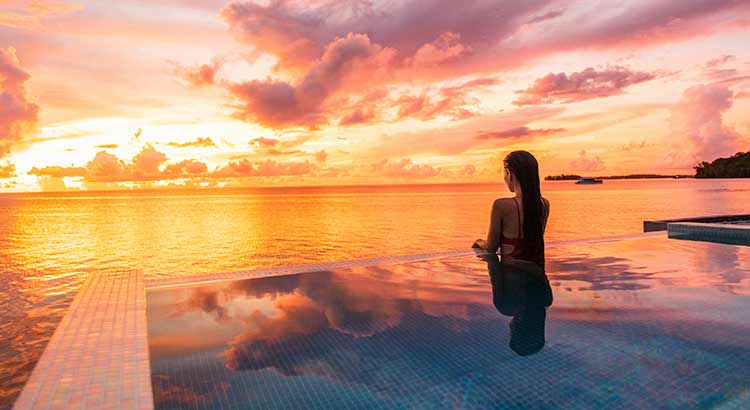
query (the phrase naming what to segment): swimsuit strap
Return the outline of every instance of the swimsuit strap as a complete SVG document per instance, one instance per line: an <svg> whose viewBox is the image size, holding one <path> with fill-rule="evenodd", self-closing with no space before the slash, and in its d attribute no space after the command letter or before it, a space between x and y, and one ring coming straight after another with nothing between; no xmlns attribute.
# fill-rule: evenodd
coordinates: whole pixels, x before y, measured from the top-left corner
<svg viewBox="0 0 750 410"><path fill-rule="evenodd" d="M516 206L518 218L518 237L520 240L522 232L521 219L520 208L518 202L515 197L511 198L513 199Z"/></svg>

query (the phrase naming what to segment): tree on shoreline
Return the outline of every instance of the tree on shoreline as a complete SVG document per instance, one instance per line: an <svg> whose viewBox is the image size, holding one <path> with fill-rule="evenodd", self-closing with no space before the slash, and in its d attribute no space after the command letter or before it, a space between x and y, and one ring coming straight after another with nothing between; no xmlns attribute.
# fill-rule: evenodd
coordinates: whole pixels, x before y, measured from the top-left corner
<svg viewBox="0 0 750 410"><path fill-rule="evenodd" d="M694 167L696 173L694 178L750 178L750 151L746 152L739 152L728 158L718 158L711 162L702 162Z"/></svg>

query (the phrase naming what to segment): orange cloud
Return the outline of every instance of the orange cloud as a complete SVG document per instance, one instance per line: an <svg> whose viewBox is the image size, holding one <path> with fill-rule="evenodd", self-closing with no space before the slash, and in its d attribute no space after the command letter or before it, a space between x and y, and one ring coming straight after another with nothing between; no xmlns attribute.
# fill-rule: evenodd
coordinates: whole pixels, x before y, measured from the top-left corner
<svg viewBox="0 0 750 410"><path fill-rule="evenodd" d="M252 140L251 139L251 144L254 144L258 146L264 147L268 147L275 146L280 141L277 139L263 137L259 137Z"/></svg>
<svg viewBox="0 0 750 410"><path fill-rule="evenodd" d="M182 148L189 147L214 147L216 146L212 139L208 137L199 137L195 140L182 143L173 142L169 142L167 145L174 147Z"/></svg>
<svg viewBox="0 0 750 410"><path fill-rule="evenodd" d="M105 151L100 151L83 167L70 167L50 166L39 168L35 167L30 170L28 174L43 177L61 178L68 177L82 177L85 182L123 182L160 181L189 178L196 179L212 179L287 176L313 174L321 170L318 166L308 161L300 162L281 162L269 160L252 162L245 158L238 161L230 161L225 165L210 171L205 163L192 159L185 160L174 163L168 163L166 155L147 145L129 161L124 161ZM315 157L321 158L320 151Z"/></svg>
<svg viewBox="0 0 750 410"><path fill-rule="evenodd" d="M45 176L58 178L71 177L82 177L87 175L88 171L85 167L71 167L49 166L45 166L47 167L39 168L34 167L28 172L30 175Z"/></svg>
<svg viewBox="0 0 750 410"><path fill-rule="evenodd" d="M0 164L0 179L15 177L15 167L14 165L10 163L6 163L5 165Z"/></svg>
<svg viewBox="0 0 750 410"><path fill-rule="evenodd" d="M21 68L14 47L0 48L0 157L7 155L13 146L21 141L25 135L29 133L35 128L38 118L39 107L27 99L24 88L25 82L31 77Z"/></svg>
<svg viewBox="0 0 750 410"><path fill-rule="evenodd" d="M183 178L190 176L200 176L206 174L208 169L205 163L191 159L184 160L177 163L169 164L164 168L163 175L167 177L166 179Z"/></svg>
<svg viewBox="0 0 750 410"><path fill-rule="evenodd" d="M44 21L65 15L82 8L80 4L71 3L55 0L34 0L36 1L19 2L11 7L7 7L0 11L0 26L5 26L31 30L43 28Z"/></svg>
<svg viewBox="0 0 750 410"><path fill-rule="evenodd" d="M210 176L214 178L260 177L299 175L304 175L309 173L317 168L307 161L283 163L269 160L258 162L251 162L245 158L239 161L231 161L226 165L213 172Z"/></svg>
<svg viewBox="0 0 750 410"><path fill-rule="evenodd" d="M625 67L615 66L598 71L591 67L579 72L575 72L569 75L562 73L555 74L551 73L536 80L533 85L526 89L518 91L520 97L512 103L517 106L556 103L568 103L620 94L628 86L656 78L653 74L643 72L633 71Z"/></svg>
<svg viewBox="0 0 750 410"><path fill-rule="evenodd" d="M440 176L449 173L443 168L436 168L429 164L416 164L410 159L405 158L394 162L384 159L372 165L372 170L384 176L414 178L420 178Z"/></svg>

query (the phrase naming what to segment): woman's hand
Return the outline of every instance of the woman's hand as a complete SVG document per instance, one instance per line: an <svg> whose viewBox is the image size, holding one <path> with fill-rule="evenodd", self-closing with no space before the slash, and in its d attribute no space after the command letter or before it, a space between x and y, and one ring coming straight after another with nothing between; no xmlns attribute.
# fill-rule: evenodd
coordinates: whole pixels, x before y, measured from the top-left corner
<svg viewBox="0 0 750 410"><path fill-rule="evenodd" d="M475 240L472 246L472 248L488 249L487 248L487 244L485 239L479 239Z"/></svg>

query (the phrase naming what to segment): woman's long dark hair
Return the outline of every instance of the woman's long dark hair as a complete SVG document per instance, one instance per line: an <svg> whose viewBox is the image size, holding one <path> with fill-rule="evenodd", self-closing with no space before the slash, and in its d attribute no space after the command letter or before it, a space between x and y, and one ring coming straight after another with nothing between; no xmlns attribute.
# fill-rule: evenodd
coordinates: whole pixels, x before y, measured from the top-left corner
<svg viewBox="0 0 750 410"><path fill-rule="evenodd" d="M541 196L538 162L533 155L526 151L513 151L505 157L504 164L518 181L522 191L523 213L523 230L521 259L535 262L544 269L544 249L543 226L544 211Z"/></svg>

